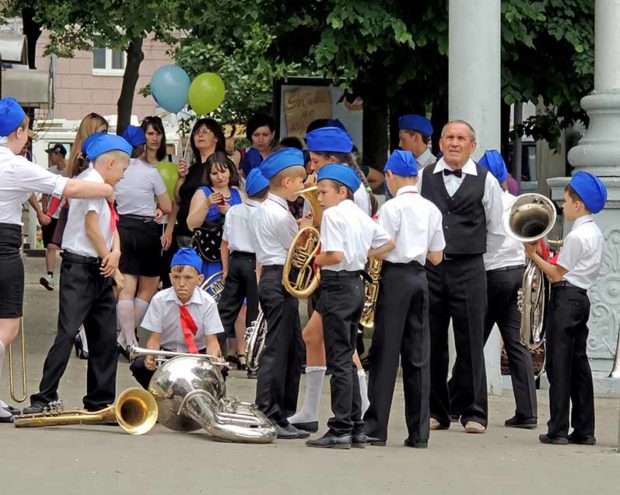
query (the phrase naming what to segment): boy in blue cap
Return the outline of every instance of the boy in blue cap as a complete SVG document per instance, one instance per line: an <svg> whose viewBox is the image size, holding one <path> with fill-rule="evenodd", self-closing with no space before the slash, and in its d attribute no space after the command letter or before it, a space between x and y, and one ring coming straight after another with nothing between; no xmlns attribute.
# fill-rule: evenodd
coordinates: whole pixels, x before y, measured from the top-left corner
<svg viewBox="0 0 620 495"><path fill-rule="evenodd" d="M595 282L601 267L605 242L603 235L592 217L604 208L607 197L607 190L599 178L587 172L579 171L573 177L564 192L563 214L566 220L574 222L571 232L566 236L556 264L552 265L541 257L536 251L536 245L525 244L526 253L547 276L551 283L551 294L546 317L546 370L550 383L549 394L550 414L547 433L539 436L540 443L563 445L569 443L592 445L596 443L594 433L595 419L592 377L587 355L588 321L590 310L590 303L587 292ZM573 432L569 435L569 413Z"/></svg>
<svg viewBox="0 0 620 495"><path fill-rule="evenodd" d="M385 445L391 404L398 368L400 355L402 364L405 399L405 412L408 435L404 445L416 448L426 448L429 436L430 406L430 334L428 309L428 284L424 267L427 259L435 266L441 262L445 245L442 223L442 214L433 203L420 196L416 186L418 173L416 161L410 151L395 150L384 167L387 184L394 198L386 202L378 212L378 222L395 241L396 246L385 258L383 262L375 316L375 328L370 355L369 382L369 394L370 406L364 417L367 442L372 445Z"/></svg>
<svg viewBox="0 0 620 495"><path fill-rule="evenodd" d="M380 256L393 249L394 243L386 232L352 201L354 191L360 187L360 181L355 171L345 164L330 164L322 167L317 174L319 203L324 210L321 225L321 252L314 261L321 269L320 295L317 311L322 317L327 365L332 369L331 384L331 402L333 417L328 420L328 432L320 438L305 442L310 447L348 449L352 447L363 448L366 444L357 369L353 361L358 326L365 300L364 285L361 276L369 256Z"/></svg>
<svg viewBox="0 0 620 495"><path fill-rule="evenodd" d="M290 424L287 418L292 415L296 408L302 364L303 346L297 300L286 291L282 284L283 267L290 245L299 229L297 222L290 212L287 201L295 201L306 177L303 154L299 149L285 147L271 154L262 162L259 168L264 177L269 181L269 193L266 200L258 207L252 218L252 225L257 261L261 268L261 277L259 283L259 301L267 321L267 333L257 378L256 405L274 424L279 439L292 439L308 437L308 433L299 430ZM300 226L311 225L311 221L306 219L301 221Z"/></svg>
<svg viewBox="0 0 620 495"><path fill-rule="evenodd" d="M115 398L116 372L116 304L112 280L122 286L122 279L118 267L120 256L120 242L116 224L118 217L111 203L104 199L91 200L70 200L67 222L62 241L63 259L61 266L58 325L57 335L44 363L43 374L38 393L31 395L31 406L25 409L24 413L39 413L50 403L58 400L57 389L68 362L75 337L83 323L89 345L89 352L87 376L87 393L83 399L84 407L90 411L100 410L113 403ZM87 159L94 164L78 176L82 180L114 186L121 180L128 165L132 147L123 137L105 134L92 140L86 150Z"/></svg>
<svg viewBox="0 0 620 495"><path fill-rule="evenodd" d="M437 159L430 150L429 145L433 132L432 124L428 119L421 115L415 114L407 114L399 117L398 121L399 127L399 146L402 150L409 151L413 154L419 169L422 169L428 165L436 163Z"/></svg>
<svg viewBox="0 0 620 495"><path fill-rule="evenodd" d="M245 323L247 328L258 316L258 297L256 251L253 245L252 232L252 218L255 211L266 198L269 188L269 182L262 174L259 168L254 168L249 173L246 180L246 191L248 198L241 204L234 205L228 212L225 218L224 228L221 247L224 287L218 307L227 338L234 339L237 347L236 351L240 369L244 369L246 364L245 357L245 329L236 332L235 323L245 300L247 303Z"/></svg>
<svg viewBox="0 0 620 495"><path fill-rule="evenodd" d="M218 314L217 304L209 294L199 288L204 278L202 274L202 260L192 248L180 248L171 260L170 277L172 286L157 293L153 298L145 315L141 326L151 333L146 344L146 349L163 350L174 352L207 354L219 358L221 354L217 335L223 332L222 324ZM156 368L154 356L137 357L132 363L130 368L136 380L147 390Z"/></svg>

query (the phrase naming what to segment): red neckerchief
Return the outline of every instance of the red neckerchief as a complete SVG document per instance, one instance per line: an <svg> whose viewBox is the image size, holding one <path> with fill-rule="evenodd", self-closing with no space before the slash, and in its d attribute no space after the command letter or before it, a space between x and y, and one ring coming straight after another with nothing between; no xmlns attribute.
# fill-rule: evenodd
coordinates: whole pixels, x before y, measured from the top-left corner
<svg viewBox="0 0 620 495"><path fill-rule="evenodd" d="M112 233L116 231L117 224L119 220L119 216L112 202L108 200L106 200L108 204L110 211L111 218L110 221L110 226Z"/></svg>
<svg viewBox="0 0 620 495"><path fill-rule="evenodd" d="M198 354L198 350L194 340L194 336L197 331L197 326L190 313L186 306L179 305L180 313L180 321L183 332L188 350L188 352L194 354Z"/></svg>

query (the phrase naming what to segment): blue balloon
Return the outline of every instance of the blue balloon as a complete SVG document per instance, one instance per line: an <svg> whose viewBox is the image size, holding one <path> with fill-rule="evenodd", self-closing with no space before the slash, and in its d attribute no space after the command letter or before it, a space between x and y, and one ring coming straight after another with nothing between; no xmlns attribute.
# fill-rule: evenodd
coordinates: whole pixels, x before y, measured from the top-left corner
<svg viewBox="0 0 620 495"><path fill-rule="evenodd" d="M187 102L190 83L190 77L179 65L163 65L157 69L153 75L151 81L151 94L159 106L172 113L177 113L185 106Z"/></svg>

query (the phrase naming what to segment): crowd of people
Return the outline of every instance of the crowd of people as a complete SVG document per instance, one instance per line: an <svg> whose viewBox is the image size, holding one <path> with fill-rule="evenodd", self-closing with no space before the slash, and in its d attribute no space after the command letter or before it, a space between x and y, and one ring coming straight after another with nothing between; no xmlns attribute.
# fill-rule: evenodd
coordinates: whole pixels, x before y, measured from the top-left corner
<svg viewBox="0 0 620 495"><path fill-rule="evenodd" d="M309 447L350 449L387 444L388 424L398 368L402 367L408 447L427 448L432 430L447 429L459 421L467 433L482 434L489 427L484 345L494 325L498 324L508 356L516 405L515 415L504 422L507 427L536 429L538 417L531 353L520 343L517 295L527 258L541 268L552 284L547 322L547 370L550 382L550 420L540 442L594 444L594 406L591 375L586 354L589 307L587 292L597 278L605 242L592 216L604 207L607 192L600 179L583 171L575 174L565 192L564 216L575 222L554 265L532 246L515 241L502 228L502 214L516 199L508 190L509 175L500 153L488 149L476 163L476 131L463 119L446 122L439 141L440 158L428 149L433 126L423 115L400 116L399 148L388 157L382 172L358 163L352 138L339 120L314 121L309 127L304 142L288 137L275 145L275 123L269 115L255 115L247 124L248 150L229 150L219 122L199 117L190 134L191 157L180 156L174 194L170 196L156 165L167 158L165 132L159 117L146 117L140 126L129 126L122 137L109 134L106 120L94 113L82 120L68 160L66 148L59 143L48 150L51 167L47 171L19 155L27 142L28 118L13 98L0 99L0 225L0 371L5 351L17 334L23 306L24 270L20 255L22 203L29 200L36 209L47 253L43 287L55 290L55 258L60 250L58 333L44 363L41 383L23 414L39 413L58 398L58 387L77 338L79 355L88 360L85 410L96 411L115 402L118 355L137 343L137 327L149 331L146 349L205 354L246 370L244 330L262 310L268 326L257 377L255 406L274 424L279 439L303 439L320 429L319 404L326 371L331 370L331 416L324 435L305 441ZM300 190L314 185L321 209L320 252L313 261L320 273L320 285L309 299L309 321L302 331L298 301L281 282L289 249L299 230L314 224L308 201L300 200ZM357 349L359 324L365 302L364 278L369 257L382 260L372 342L365 370ZM157 365L153 356L143 356L130 363L133 376L146 389ZM199 286L220 272L225 283L219 304ZM449 380L448 332L452 325L457 358ZM19 411L0 400L0 422L11 423ZM390 198L380 207L374 193L384 183ZM298 410L299 381L306 363L303 402ZM32 193L42 193L41 205Z"/></svg>

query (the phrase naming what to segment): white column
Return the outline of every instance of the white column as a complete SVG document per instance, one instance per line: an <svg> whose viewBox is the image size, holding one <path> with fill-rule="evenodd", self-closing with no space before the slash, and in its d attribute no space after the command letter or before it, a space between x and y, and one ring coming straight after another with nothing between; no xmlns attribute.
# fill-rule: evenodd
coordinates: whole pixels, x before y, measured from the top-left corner
<svg viewBox="0 0 620 495"><path fill-rule="evenodd" d="M501 96L501 0L449 0L449 120L460 119L469 122L476 132L478 146L474 158L478 158L488 149L500 150L501 136L500 110ZM501 395L502 383L500 364L500 343L499 332L495 329L485 347L485 357L487 369L487 381L489 393Z"/></svg>

